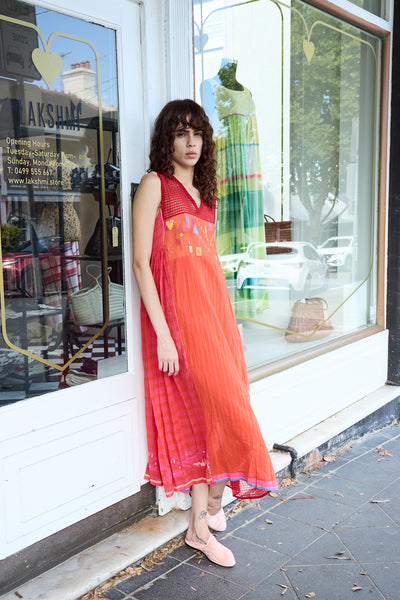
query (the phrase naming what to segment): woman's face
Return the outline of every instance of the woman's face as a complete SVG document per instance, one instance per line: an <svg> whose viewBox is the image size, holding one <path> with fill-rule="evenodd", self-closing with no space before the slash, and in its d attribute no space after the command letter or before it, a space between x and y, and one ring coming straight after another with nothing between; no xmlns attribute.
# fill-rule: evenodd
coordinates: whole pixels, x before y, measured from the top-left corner
<svg viewBox="0 0 400 600"><path fill-rule="evenodd" d="M181 124L175 131L175 134L173 146L173 152L171 157L173 165L178 165L185 168L190 167L194 167L198 161L200 159L203 145L203 135L201 130L197 130Z"/></svg>

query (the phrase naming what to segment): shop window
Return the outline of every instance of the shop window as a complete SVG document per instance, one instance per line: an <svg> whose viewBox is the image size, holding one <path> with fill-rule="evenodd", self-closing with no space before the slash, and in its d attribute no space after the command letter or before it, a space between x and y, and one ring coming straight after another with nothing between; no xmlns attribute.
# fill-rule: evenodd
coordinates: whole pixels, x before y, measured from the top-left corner
<svg viewBox="0 0 400 600"><path fill-rule="evenodd" d="M118 106L115 31L43 8L16 1L0 0L0 160L1 274L0 405L126 371L124 321L124 289L122 259Z"/></svg>
<svg viewBox="0 0 400 600"><path fill-rule="evenodd" d="M277 0L228 1L222 0L194 0L195 98L204 106L214 128L218 166L218 191L217 246L237 321L242 334L248 368L253 369L349 334L359 332L376 324L377 281L377 213L380 65L381 39L298 0L288 3Z"/></svg>

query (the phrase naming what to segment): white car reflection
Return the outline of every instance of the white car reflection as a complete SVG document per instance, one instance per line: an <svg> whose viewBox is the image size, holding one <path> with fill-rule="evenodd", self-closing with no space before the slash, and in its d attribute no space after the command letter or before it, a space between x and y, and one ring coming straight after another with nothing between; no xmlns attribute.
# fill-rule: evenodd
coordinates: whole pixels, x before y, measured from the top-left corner
<svg viewBox="0 0 400 600"><path fill-rule="evenodd" d="M343 267L347 270L351 270L353 263L353 253L354 251L353 236L341 236L339 237L332 237L328 239L321 245L318 248L319 253L323 256L329 268Z"/></svg>
<svg viewBox="0 0 400 600"><path fill-rule="evenodd" d="M237 273L240 262L246 257L246 251L241 253L221 255L220 254L219 258L225 277L232 277Z"/></svg>
<svg viewBox="0 0 400 600"><path fill-rule="evenodd" d="M308 293L314 290L326 288L328 281L328 267L313 245L306 242L282 242L278 243L251 243L241 258L237 273L237 289L241 291L251 289L268 289L287 290Z"/></svg>

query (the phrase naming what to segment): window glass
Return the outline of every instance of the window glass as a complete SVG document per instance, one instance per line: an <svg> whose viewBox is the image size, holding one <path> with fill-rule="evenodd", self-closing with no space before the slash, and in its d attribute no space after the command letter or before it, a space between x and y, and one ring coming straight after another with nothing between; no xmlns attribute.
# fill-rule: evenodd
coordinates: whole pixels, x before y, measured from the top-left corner
<svg viewBox="0 0 400 600"><path fill-rule="evenodd" d="M379 16L383 18L387 17L386 12L386 4L387 4L386 0L349 0L355 5L369 11L373 14Z"/></svg>
<svg viewBox="0 0 400 600"><path fill-rule="evenodd" d="M1 276L0 405L63 387L87 382L126 370L124 335L124 298L121 232L118 105L116 65L115 31L46 9L15 1L0 0L0 160Z"/></svg>
<svg viewBox="0 0 400 600"><path fill-rule="evenodd" d="M242 334L248 368L252 369L376 324L377 213L378 129L381 43L379 39L298 0L288 3L277 0L230 1L220 0L194 1L196 99L204 106L214 128L218 166L218 189L217 246L236 318Z"/></svg>

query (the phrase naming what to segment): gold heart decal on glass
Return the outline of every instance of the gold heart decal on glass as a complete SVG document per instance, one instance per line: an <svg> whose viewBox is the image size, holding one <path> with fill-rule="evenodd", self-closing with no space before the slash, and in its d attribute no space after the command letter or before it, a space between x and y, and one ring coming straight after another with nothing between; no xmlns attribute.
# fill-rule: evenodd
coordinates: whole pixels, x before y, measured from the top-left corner
<svg viewBox="0 0 400 600"><path fill-rule="evenodd" d="M308 63L310 63L315 51L315 47L314 43L308 40L303 40L303 49Z"/></svg>
<svg viewBox="0 0 400 600"><path fill-rule="evenodd" d="M49 53L37 48L32 51L32 60L36 68L47 84L50 87L61 71L63 67L63 61L61 56L56 53Z"/></svg>

